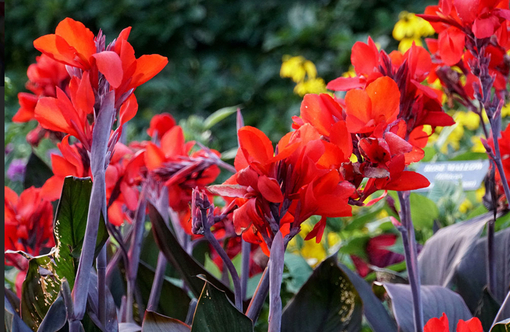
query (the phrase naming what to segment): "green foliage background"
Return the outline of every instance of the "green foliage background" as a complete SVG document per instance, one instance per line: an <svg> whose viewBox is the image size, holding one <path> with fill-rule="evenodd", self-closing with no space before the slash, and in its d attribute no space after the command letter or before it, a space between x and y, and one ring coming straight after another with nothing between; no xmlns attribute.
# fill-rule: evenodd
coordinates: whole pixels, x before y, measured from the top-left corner
<svg viewBox="0 0 510 332"><path fill-rule="evenodd" d="M50 0L34 2L27 0L8 0L6 4L6 75L10 80L6 90L6 144L14 140L13 130L18 136L34 125L10 125L10 120L18 108L16 94L24 89L27 68L39 53L32 46L33 39L45 34L53 33L58 22L68 16L82 22L96 34L101 27L109 43L124 27L133 26L130 38L137 55L156 53L169 57L169 64L157 77L137 90L140 109L130 128L128 137L132 139L147 139L144 129L155 113L169 112L179 120L184 119L193 114L204 117L222 107L240 105L246 124L256 126L268 134L274 142L290 129L292 115L298 115L301 98L293 93L294 82L279 77L282 55L302 55L316 64L319 76L327 82L339 76L349 68L351 46L358 40L366 41L369 34L388 51L396 48L396 43L391 37L391 32L401 10L419 12L429 3L398 0L283 1L263 0L228 1L222 0L200 1L125 0L119 1ZM231 116L214 129L207 144L222 151L236 146L235 131L235 117ZM25 156L29 148L22 149L17 155Z"/></svg>

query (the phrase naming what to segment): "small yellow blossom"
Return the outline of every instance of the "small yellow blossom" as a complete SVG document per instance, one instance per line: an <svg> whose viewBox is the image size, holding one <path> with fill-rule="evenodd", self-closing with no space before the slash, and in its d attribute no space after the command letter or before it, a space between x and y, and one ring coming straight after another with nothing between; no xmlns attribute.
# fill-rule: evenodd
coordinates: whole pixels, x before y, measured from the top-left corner
<svg viewBox="0 0 510 332"><path fill-rule="evenodd" d="M323 79L317 76L317 70L314 64L310 61L301 56L292 57L286 54L282 59L283 61L280 72L280 76L283 78L290 78L297 84L294 89L294 92L299 95L303 96L308 93L320 94L321 93L326 93L334 95L326 90L326 85Z"/></svg>
<svg viewBox="0 0 510 332"><path fill-rule="evenodd" d="M341 238L338 233L332 232L328 232L327 237L327 239L328 247L332 247L336 245L341 242Z"/></svg>
<svg viewBox="0 0 510 332"><path fill-rule="evenodd" d="M457 123L465 127L470 130L475 130L479 128L480 124L480 119L479 115L478 115L473 112L456 112L454 116L456 123Z"/></svg>
<svg viewBox="0 0 510 332"><path fill-rule="evenodd" d="M352 77L356 77L356 71L355 73L354 68L351 64L348 71L343 73L342 76L342 77L346 77L348 78Z"/></svg>
<svg viewBox="0 0 510 332"><path fill-rule="evenodd" d="M418 17L415 14L404 11L399 14L399 21L395 25L393 31L393 36L396 40L400 41L399 47L399 51L404 52L408 50L412 45L414 40L416 45L422 46L421 38L427 36L434 34L435 32L431 25L423 19Z"/></svg>
<svg viewBox="0 0 510 332"><path fill-rule="evenodd" d="M462 213L466 213L467 212L473 208L473 206L472 202L468 199L466 198L461 204L459 207L459 211Z"/></svg>
<svg viewBox="0 0 510 332"><path fill-rule="evenodd" d="M283 61L280 72L280 76L283 77L291 78L294 82L298 83L304 80L306 74L306 70L303 66L303 62L306 60L301 56L291 57L287 55L283 57Z"/></svg>
<svg viewBox="0 0 510 332"><path fill-rule="evenodd" d="M485 194L485 187L482 183L482 186L478 189L475 192L476 201L478 202L482 202L483 198Z"/></svg>
<svg viewBox="0 0 510 332"><path fill-rule="evenodd" d="M485 153L486 151L486 150L482 143L480 139L480 137L473 136L472 138L471 136L471 141L473 144L472 148L471 149L472 152L478 152Z"/></svg>
<svg viewBox="0 0 510 332"><path fill-rule="evenodd" d="M303 96L308 93L318 94L323 93L327 93L325 81L321 78L313 78L315 79L311 79L304 81L300 82L295 86L294 91L297 95Z"/></svg>
<svg viewBox="0 0 510 332"><path fill-rule="evenodd" d="M503 118L508 116L509 114L510 116L510 103L508 103L504 105L501 111L501 115Z"/></svg>

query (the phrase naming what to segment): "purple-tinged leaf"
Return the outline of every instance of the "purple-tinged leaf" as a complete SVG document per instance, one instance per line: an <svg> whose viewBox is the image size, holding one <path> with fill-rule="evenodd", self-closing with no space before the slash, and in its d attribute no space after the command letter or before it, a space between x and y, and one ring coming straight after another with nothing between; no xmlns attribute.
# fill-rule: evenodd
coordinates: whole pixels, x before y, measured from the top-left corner
<svg viewBox="0 0 510 332"><path fill-rule="evenodd" d="M152 204L148 203L149 215L152 225L152 232L155 240L162 253L164 254L167 260L178 272L191 291L196 297L200 296L203 285L202 281L195 276L204 275L208 281L221 290L225 292L230 300L235 301L234 294L227 286L217 279L211 274L198 262L184 250L166 224L157 210Z"/></svg>
<svg viewBox="0 0 510 332"><path fill-rule="evenodd" d="M5 305L4 308L4 327L7 332L33 332L23 321L15 308L12 304L12 297L5 295L4 300Z"/></svg>
<svg viewBox="0 0 510 332"><path fill-rule="evenodd" d="M338 263L339 268L346 274L361 298L363 305L363 312L369 324L374 332L390 332L397 331L397 327L394 320L390 316L388 312L379 299L374 294L371 287L364 279L344 265L340 263Z"/></svg>
<svg viewBox="0 0 510 332"><path fill-rule="evenodd" d="M188 306L190 299L187 292L181 288L173 284L163 276L160 294L165 294L160 297L160 300L155 307L160 314L175 318L180 320L184 320L187 314ZM147 303L152 286L155 274L154 270L149 265L142 261L140 263L136 283L140 291L144 303Z"/></svg>
<svg viewBox="0 0 510 332"><path fill-rule="evenodd" d="M251 320L242 313L237 310L229 300L224 292L209 282L205 281L195 312L191 329L191 332L222 332L226 331L247 332L253 331L253 324Z"/></svg>
<svg viewBox="0 0 510 332"><path fill-rule="evenodd" d="M270 302L268 323L269 325L268 332L279 332L281 329L282 303L280 295L284 266L284 258L285 248L283 238L281 232L278 231L273 240L271 248L271 253L268 265L269 265L269 296Z"/></svg>
<svg viewBox="0 0 510 332"><path fill-rule="evenodd" d="M139 324L129 322L127 323L119 323L119 332L140 332L142 328L138 325Z"/></svg>
<svg viewBox="0 0 510 332"><path fill-rule="evenodd" d="M295 296L288 302L283 312L282 319L282 331L286 332L297 331L301 331L334 332L338 331L357 332L361 330L362 310L361 298L347 276L338 266L335 257L331 256L325 260L315 269L310 277Z"/></svg>
<svg viewBox="0 0 510 332"><path fill-rule="evenodd" d="M487 284L486 262L487 254L487 236L477 240L472 250L465 255L458 267L453 281L457 291L464 299L469 308L474 312L480 300L483 290ZM494 252L496 272L496 282L493 288L492 294L497 302L502 303L507 295L510 283L510 227L496 233L494 239Z"/></svg>
<svg viewBox="0 0 510 332"><path fill-rule="evenodd" d="M90 280L87 303L88 312L89 316L92 321L96 326L101 327L102 325L98 317L98 298L97 279L97 275L91 271L89 280ZM112 295L107 286L105 291L106 301L106 324L105 331L114 332L118 331L117 309Z"/></svg>
<svg viewBox="0 0 510 332"><path fill-rule="evenodd" d="M495 318L495 320L493 324L494 325L498 322L508 317L510 317L510 291L509 291L500 309ZM510 325L510 320L509 323Z"/></svg>
<svg viewBox="0 0 510 332"><path fill-rule="evenodd" d="M141 330L143 332L162 332L166 331L179 332L190 332L190 327L184 323L177 319L171 318L152 311L146 310ZM119 332L123 332L122 330Z"/></svg>
<svg viewBox="0 0 510 332"><path fill-rule="evenodd" d="M466 320L473 318L471 313L461 297L454 292L444 287L438 286L421 286L421 294L423 309L423 317L425 322L435 317L440 318L444 312L448 317L450 327L450 331L455 331L456 326L459 319ZM401 332L411 332L415 331L413 315L413 303L410 285L398 284L379 283L375 282L373 287L375 293L381 295L387 293L390 300L393 313Z"/></svg>
<svg viewBox="0 0 510 332"><path fill-rule="evenodd" d="M480 235L487 221L494 217L492 213L487 213L473 219L454 224L441 229L428 240L421 251L418 259L418 263L422 285L439 285L447 287L452 282L455 271L463 258L473 247Z"/></svg>
<svg viewBox="0 0 510 332"><path fill-rule="evenodd" d="M41 323L39 327L38 332L53 332L58 331L66 324L67 320L67 312L62 295L59 295L57 299L53 303L49 309L45 317Z"/></svg>

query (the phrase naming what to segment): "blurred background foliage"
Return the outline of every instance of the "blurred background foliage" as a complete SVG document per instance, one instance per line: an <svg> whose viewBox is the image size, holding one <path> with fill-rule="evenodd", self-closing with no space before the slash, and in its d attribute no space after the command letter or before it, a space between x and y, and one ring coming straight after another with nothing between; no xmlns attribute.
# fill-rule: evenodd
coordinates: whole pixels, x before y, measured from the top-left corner
<svg viewBox="0 0 510 332"><path fill-rule="evenodd" d="M24 147L20 132L28 132L31 125L10 124L10 120L17 110L17 93L25 90L26 70L39 53L33 47L33 40L42 35L54 32L56 26L64 17L71 17L82 22L96 34L101 27L109 43L125 27L132 26L130 39L138 55L156 53L169 58L169 64L162 72L147 84L139 88L136 93L140 106L137 116L130 126L127 139L146 139L145 129L154 113L169 112L190 131L200 128L200 121L216 110L228 106L240 105L246 124L258 127L274 141L290 130L291 116L298 114L301 97L293 93L294 83L279 76L283 56L301 56L313 62L317 68L317 74L327 83L349 69L351 47L358 40L365 41L370 34L379 45L389 51L397 48L398 42L391 38L391 33L401 11L420 12L433 1L413 2L403 0L365 1L351 0L329 1L290 1L262 0L224 1L220 0L202 1L123 0L119 1L50 0L35 2L27 0L8 0L6 4L6 42L7 82L5 119L6 127L6 144L16 139L17 157L26 157L30 151L28 145ZM208 146L224 151L236 147L235 117L231 116L213 128L212 134L207 136Z"/></svg>

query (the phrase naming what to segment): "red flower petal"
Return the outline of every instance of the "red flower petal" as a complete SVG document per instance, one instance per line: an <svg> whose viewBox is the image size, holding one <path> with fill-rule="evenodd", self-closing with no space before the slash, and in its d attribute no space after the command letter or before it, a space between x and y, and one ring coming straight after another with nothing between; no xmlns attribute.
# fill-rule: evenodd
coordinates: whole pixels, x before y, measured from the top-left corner
<svg viewBox="0 0 510 332"><path fill-rule="evenodd" d="M438 37L438 41L441 58L447 66L452 66L458 63L461 59L463 52L465 44L465 34L460 30L454 27L451 27L446 30L440 33Z"/></svg>
<svg viewBox="0 0 510 332"><path fill-rule="evenodd" d="M256 128L248 126L245 126L238 131L239 143L245 158L250 163L256 161L263 165L270 161L273 156L273 147L271 142L263 132Z"/></svg>
<svg viewBox="0 0 510 332"><path fill-rule="evenodd" d="M280 187L278 183L275 179L267 177L266 175L261 175L258 179L258 190L267 201L275 203L282 203L284 198Z"/></svg>
<svg viewBox="0 0 510 332"><path fill-rule="evenodd" d="M476 317L474 317L466 321L460 320L459 321L457 325L457 332L483 332L483 328L481 323L479 319Z"/></svg>
<svg viewBox="0 0 510 332"><path fill-rule="evenodd" d="M62 37L69 45L75 49L82 61L88 64L89 63L89 59L96 51L96 46L94 40L94 35L83 23L74 20L70 18L67 18L59 23L55 31L55 34Z"/></svg>
<svg viewBox="0 0 510 332"><path fill-rule="evenodd" d="M168 58L156 54L151 55L143 55L138 59L136 61L136 68L133 74L133 78L130 84L129 83L129 88L135 88L143 84L152 78L156 75L166 66L168 62Z"/></svg>
<svg viewBox="0 0 510 332"><path fill-rule="evenodd" d="M98 69L105 77L106 79L114 89L119 87L123 80L123 71L121 59L117 53L110 51L104 51L99 53L93 54L94 59L95 58Z"/></svg>
<svg viewBox="0 0 510 332"><path fill-rule="evenodd" d="M137 100L134 94L131 94L130 96L122 105L119 112L120 118L120 124L122 125L124 124L133 118L136 114L138 109L138 105Z"/></svg>
<svg viewBox="0 0 510 332"><path fill-rule="evenodd" d="M375 120L377 123L381 122L380 118L382 118L389 123L395 121L398 114L400 101L400 91L395 81L386 76L377 79L366 88L366 91L371 100L372 105L371 114L371 118Z"/></svg>

